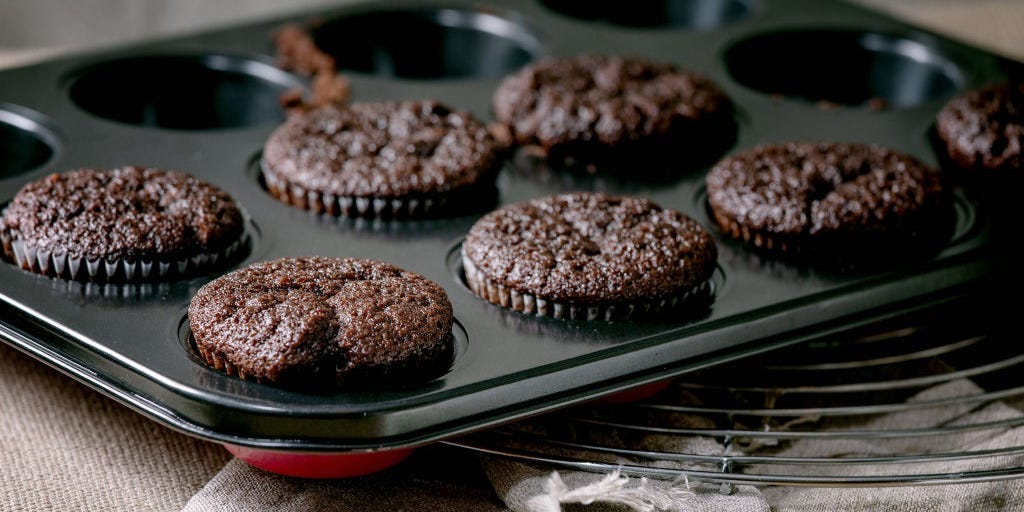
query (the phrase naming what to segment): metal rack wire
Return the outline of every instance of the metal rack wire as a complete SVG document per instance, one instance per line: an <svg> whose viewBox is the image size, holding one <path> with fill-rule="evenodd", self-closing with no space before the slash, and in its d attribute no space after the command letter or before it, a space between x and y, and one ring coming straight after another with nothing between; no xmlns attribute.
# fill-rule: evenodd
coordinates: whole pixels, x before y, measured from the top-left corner
<svg viewBox="0 0 1024 512"><path fill-rule="evenodd" d="M449 442L454 445L493 456L575 470L622 473L655 478L680 478L725 484L799 486L894 486L1006 480L1024 476L1024 356L1019 346L961 319L900 326L854 338L814 341L756 358L683 376L652 398L626 405L587 404Z"/></svg>

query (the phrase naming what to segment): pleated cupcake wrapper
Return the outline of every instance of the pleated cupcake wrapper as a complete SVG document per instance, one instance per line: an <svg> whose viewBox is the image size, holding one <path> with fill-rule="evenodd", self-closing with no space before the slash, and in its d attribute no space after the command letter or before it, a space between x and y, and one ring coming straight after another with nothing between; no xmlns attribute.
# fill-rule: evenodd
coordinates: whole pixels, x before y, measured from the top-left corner
<svg viewBox="0 0 1024 512"><path fill-rule="evenodd" d="M248 374L230 361L217 351L211 350L198 344L193 335L189 335L189 344L196 352L204 362L214 369L243 380L247 380L257 382L262 382L263 380Z"/></svg>
<svg viewBox="0 0 1024 512"><path fill-rule="evenodd" d="M759 230L753 230L723 215L712 212L719 227L725 232L734 238L739 239L762 250L783 254L798 255L807 251L806 244L800 243L795 240L786 240Z"/></svg>
<svg viewBox="0 0 1024 512"><path fill-rule="evenodd" d="M6 230L0 230L0 253L5 257L10 260L14 260L14 256L12 244L12 238L10 232Z"/></svg>
<svg viewBox="0 0 1024 512"><path fill-rule="evenodd" d="M264 168L263 173L264 181L268 191L277 199L295 207L321 214L350 217L373 218L415 218L433 215L435 212L445 209L448 203L447 197L441 195L429 197L378 198L336 195L308 189L282 180Z"/></svg>
<svg viewBox="0 0 1024 512"><path fill-rule="evenodd" d="M791 261L801 261L808 263L834 265L845 265L868 262L872 256L883 256L864 251L865 245L851 244L849 240L825 240L808 236L803 241L793 236L781 237L761 230L751 229L725 216L712 212L717 224L725 233L754 247L764 255L783 257ZM921 230L912 230L897 236L904 237L903 242L931 235ZM922 249L921 243L917 242L907 246L912 249ZM885 242L875 241L880 245L886 245ZM891 259L890 255L883 258Z"/></svg>
<svg viewBox="0 0 1024 512"><path fill-rule="evenodd" d="M616 304L581 304L545 299L529 293L519 291L494 282L482 274L468 258L463 257L463 265L467 284L475 294L490 302L522 313L561 319L586 320L606 320L627 319L637 315L654 314L673 309L688 303L709 299L711 293L711 283L707 281L679 293L650 301Z"/></svg>
<svg viewBox="0 0 1024 512"><path fill-rule="evenodd" d="M8 232L0 235L5 256L24 270L48 276L81 281L106 281L135 282L156 279L162 280L176 276L184 276L219 264L232 258L244 244L244 236L221 251L216 253L204 253L172 260L149 260L127 261L122 259L110 260L104 257L93 259L72 256L38 248L24 241L13 239Z"/></svg>

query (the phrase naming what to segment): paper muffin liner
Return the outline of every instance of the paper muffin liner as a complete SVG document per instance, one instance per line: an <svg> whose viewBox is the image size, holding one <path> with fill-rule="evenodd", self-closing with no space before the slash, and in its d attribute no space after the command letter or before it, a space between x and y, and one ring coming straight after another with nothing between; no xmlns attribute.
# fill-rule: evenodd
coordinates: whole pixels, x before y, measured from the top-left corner
<svg viewBox="0 0 1024 512"><path fill-rule="evenodd" d="M53 277L76 281L133 283L157 280L166 280L193 275L215 267L234 258L246 243L247 237L243 235L219 252L204 253L173 259L143 259L132 261L121 259L109 259L104 256L92 259L85 257L77 257L37 247L25 241L14 238L10 232L4 231L0 236L4 257L26 271Z"/></svg>
<svg viewBox="0 0 1024 512"><path fill-rule="evenodd" d="M0 253L6 258L10 260L14 259L13 255L12 238L10 232L5 229L0 230Z"/></svg>
<svg viewBox="0 0 1024 512"><path fill-rule="evenodd" d="M200 345L196 340L194 334L189 334L188 342L190 346L203 361L212 368L231 376L244 380L256 382L263 382L263 380L250 375L230 361L220 353Z"/></svg>
<svg viewBox="0 0 1024 512"><path fill-rule="evenodd" d="M781 236L762 230L751 229L726 216L711 211L719 228L726 234L747 244L766 257L777 257L791 262L811 264L823 269L845 269L866 268L908 256L919 256L944 245L951 233L954 218L940 226L910 225L885 233L865 233L861 239L854 233L845 238L833 237L795 236L791 235ZM891 252L873 250L879 247L893 248L899 246L903 253L895 255ZM947 214L955 215L951 208Z"/></svg>
<svg viewBox="0 0 1024 512"><path fill-rule="evenodd" d="M722 214L712 210L713 215L719 228L731 237L741 240L759 249L775 253L794 255L802 254L808 252L807 243L802 243L791 236L787 237L774 236L770 233L761 230L751 229Z"/></svg>
<svg viewBox="0 0 1024 512"><path fill-rule="evenodd" d="M278 200L295 207L319 214L360 218L417 218L431 216L449 207L449 196L442 194L427 196L415 196L391 198L380 198L337 195L308 189L281 179L261 165L263 178L267 191Z"/></svg>
<svg viewBox="0 0 1024 512"><path fill-rule="evenodd" d="M598 304L583 304L553 300L541 297L504 286L489 279L463 254L462 261L466 281L473 293L490 302L522 313L561 319L584 320L589 321L627 319L637 315L656 314L688 304L710 300L712 290L710 279L678 293L644 302L629 302Z"/></svg>

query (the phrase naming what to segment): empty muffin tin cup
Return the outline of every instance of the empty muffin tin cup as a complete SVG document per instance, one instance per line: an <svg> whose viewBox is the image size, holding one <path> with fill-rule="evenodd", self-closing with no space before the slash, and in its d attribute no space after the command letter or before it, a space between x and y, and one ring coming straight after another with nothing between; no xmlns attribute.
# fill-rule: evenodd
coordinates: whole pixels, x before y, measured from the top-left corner
<svg viewBox="0 0 1024 512"><path fill-rule="evenodd" d="M541 0L542 4L553 11L566 16L589 21L603 21L614 25L643 28L667 28L704 30L716 28L743 20L751 16L756 10L755 0L650 0L639 2L626 2L619 0L601 0L591 1L569 0Z"/></svg>
<svg viewBox="0 0 1024 512"><path fill-rule="evenodd" d="M401 463L413 452L415 448L406 448L369 452L337 453L317 453L274 450L241 446L226 443L222 445L233 455L250 465L268 472L286 476L313 479L335 479L355 477L379 472Z"/></svg>
<svg viewBox="0 0 1024 512"><path fill-rule="evenodd" d="M908 38L878 33L847 30L791 30L758 35L733 44L725 53L725 63L730 74L738 82L748 87L783 99L796 98L817 103L822 106L861 106L874 109L909 108L947 98L962 88L965 80L963 71L951 58L938 49Z"/></svg>
<svg viewBox="0 0 1024 512"><path fill-rule="evenodd" d="M44 165L54 157L56 151L57 139L53 132L44 126L45 122L40 115L17 106L0 103L0 179L27 173Z"/></svg>
<svg viewBox="0 0 1024 512"><path fill-rule="evenodd" d="M297 78L266 63L227 55L204 54L200 55L160 55L125 58L92 65L74 73L67 93L78 107L96 116L128 124L182 130L200 130L230 128L281 122L286 117L278 99L283 92L303 85Z"/></svg>
<svg viewBox="0 0 1024 512"><path fill-rule="evenodd" d="M313 34L317 47L333 57L338 68L377 76L418 79L497 77L510 73L534 59L540 52L538 39L521 24L494 14L469 10L451 9L412 8L357 13L332 19L315 30Z"/></svg>

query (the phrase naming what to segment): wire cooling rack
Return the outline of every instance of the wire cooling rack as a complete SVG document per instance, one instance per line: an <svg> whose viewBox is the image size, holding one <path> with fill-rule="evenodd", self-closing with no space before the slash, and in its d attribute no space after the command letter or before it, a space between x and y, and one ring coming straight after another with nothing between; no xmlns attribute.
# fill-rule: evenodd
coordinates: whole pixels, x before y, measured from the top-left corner
<svg viewBox="0 0 1024 512"><path fill-rule="evenodd" d="M814 341L744 361L682 376L652 398L626 405L584 405L455 440L448 443L492 456L561 468L671 479L681 478L725 484L804 486L894 486L1006 480L1024 476L1024 351L1004 335L987 334L975 321L957 314L945 321L890 325L866 334Z"/></svg>

